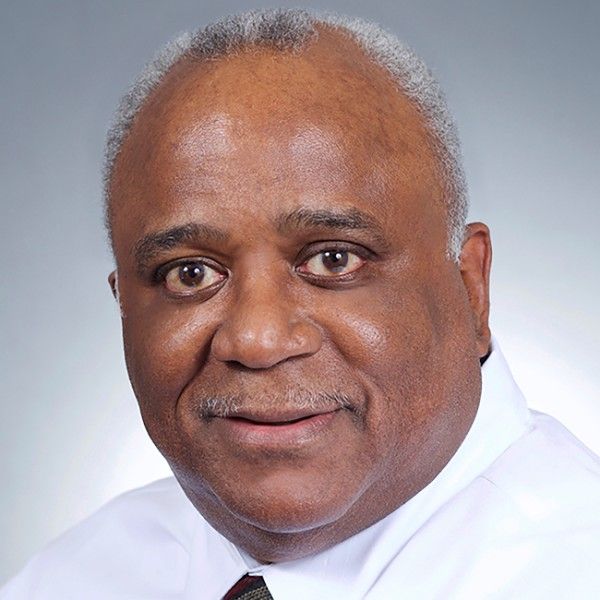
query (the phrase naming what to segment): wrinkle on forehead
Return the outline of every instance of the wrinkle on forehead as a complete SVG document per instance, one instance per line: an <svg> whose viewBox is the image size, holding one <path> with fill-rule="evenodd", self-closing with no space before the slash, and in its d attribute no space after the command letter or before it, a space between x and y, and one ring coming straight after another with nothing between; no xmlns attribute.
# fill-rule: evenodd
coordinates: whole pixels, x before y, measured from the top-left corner
<svg viewBox="0 0 600 600"><path fill-rule="evenodd" d="M419 112L372 63L352 43L347 49L354 56L344 56L345 48L323 35L318 42L299 55L264 52L244 53L209 63L185 63L178 65L142 111L122 149L130 189L120 191L126 203L139 198L138 214L147 214L160 197L164 210L177 210L207 194L226 203L235 199L246 204L248 200L278 196L296 202L314 204L329 196L361 196L389 209L389 200L436 196L438 188L432 162L436 162L428 145L428 135ZM259 200L256 211L265 205Z"/></svg>
<svg viewBox="0 0 600 600"><path fill-rule="evenodd" d="M307 122L291 137L287 150L289 163L296 173L296 179L299 185L310 183L311 186L324 188L339 187L349 179L351 168L348 163L344 150L339 144L334 134L326 129Z"/></svg>
<svg viewBox="0 0 600 600"><path fill-rule="evenodd" d="M206 116L196 121L190 121L186 127L182 128L177 138L177 143L173 146L174 157L185 159L193 156L196 160L210 159L212 157L217 158L232 151L234 147L233 126L231 118L226 113L218 112Z"/></svg>
<svg viewBox="0 0 600 600"><path fill-rule="evenodd" d="M348 148L340 142L341 128L313 122L307 118L280 120L277 124L254 122L222 113L204 116L191 122L173 137L177 140L164 148L164 156L157 155L153 158L158 164L169 162L177 173L177 177L171 180L177 191L212 188L218 191L220 178L227 176L230 182L237 178L240 182L254 180L261 181L263 185L277 186L285 180L288 187L329 193L350 184L350 179L362 176L361 171L370 167L366 161L356 162L352 155L355 148Z"/></svg>

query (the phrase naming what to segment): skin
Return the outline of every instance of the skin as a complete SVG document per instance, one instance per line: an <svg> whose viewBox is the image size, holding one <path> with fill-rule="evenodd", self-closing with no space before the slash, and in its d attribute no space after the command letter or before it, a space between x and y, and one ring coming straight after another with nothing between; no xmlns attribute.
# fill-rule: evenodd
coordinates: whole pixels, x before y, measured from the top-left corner
<svg viewBox="0 0 600 600"><path fill-rule="evenodd" d="M260 50L205 63L179 62L142 108L117 160L110 187L112 230L117 269L108 280L121 302L126 363L145 426L193 504L218 531L262 562L291 560L329 548L387 515L421 490L442 470L463 440L475 416L481 391L480 358L489 351L488 290L491 249L488 228L479 222L469 225L459 266L446 257L447 229L438 163L419 111L353 43L329 30L321 30L318 40L297 54ZM190 280L189 273L204 261L204 278ZM221 413L228 397L237 398L229 418ZM344 407L320 398L325 393L346 399ZM212 415L201 414L207 398L215 398ZM161 232L184 225L166 244ZM342 253L337 264L326 251ZM162 266L166 281L153 275Z"/></svg>

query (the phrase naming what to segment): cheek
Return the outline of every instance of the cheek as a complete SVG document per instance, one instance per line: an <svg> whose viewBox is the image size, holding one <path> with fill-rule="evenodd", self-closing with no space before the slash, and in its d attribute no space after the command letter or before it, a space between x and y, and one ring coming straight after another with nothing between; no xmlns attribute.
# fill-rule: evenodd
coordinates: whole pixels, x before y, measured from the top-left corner
<svg viewBox="0 0 600 600"><path fill-rule="evenodd" d="M441 375L448 372L457 354L464 350L457 342L464 319L461 297L442 295L435 285L428 283L419 285L414 283L404 289L391 289L369 294L369 298L355 298L337 307L324 326L329 330L333 346L360 380L371 399L367 408L367 427L376 433L382 448L415 442L424 437L435 422L435 416L443 417L456 393L457 382Z"/></svg>
<svg viewBox="0 0 600 600"><path fill-rule="evenodd" d="M395 379L399 370L404 372L411 365L423 365L421 358L429 353L436 337L431 318L422 294L394 292L385 293L382 289L381 293L370 293L364 297L352 298L342 304L338 303L335 311L324 325L329 332L333 343L346 363L382 383L390 379Z"/></svg>
<svg viewBox="0 0 600 600"><path fill-rule="evenodd" d="M123 332L126 362L133 389L139 402L145 422L157 418L164 419L166 414L174 413L176 402L182 391L206 359L208 344L213 327L204 315L198 315L194 308L181 306L164 311L146 310L142 313L129 312L123 322Z"/></svg>

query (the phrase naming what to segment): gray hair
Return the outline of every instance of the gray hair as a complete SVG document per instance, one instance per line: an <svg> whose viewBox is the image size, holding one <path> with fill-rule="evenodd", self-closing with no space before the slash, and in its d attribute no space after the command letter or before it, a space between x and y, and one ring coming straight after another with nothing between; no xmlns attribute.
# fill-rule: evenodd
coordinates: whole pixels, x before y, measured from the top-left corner
<svg viewBox="0 0 600 600"><path fill-rule="evenodd" d="M110 206L108 188L114 164L123 142L144 102L178 60L186 58L204 60L221 57L252 46L265 46L283 51L299 51L318 35L316 25L327 25L352 38L373 61L388 72L404 94L413 101L422 115L433 140L445 183L445 201L448 227L447 256L458 262L462 245L468 209L468 197L457 130L441 88L423 61L406 45L376 24L359 19L328 13L313 13L296 9L273 9L256 11L230 16L193 33L184 33L165 46L145 68L120 101L107 137L103 175L105 199L106 225L110 236Z"/></svg>

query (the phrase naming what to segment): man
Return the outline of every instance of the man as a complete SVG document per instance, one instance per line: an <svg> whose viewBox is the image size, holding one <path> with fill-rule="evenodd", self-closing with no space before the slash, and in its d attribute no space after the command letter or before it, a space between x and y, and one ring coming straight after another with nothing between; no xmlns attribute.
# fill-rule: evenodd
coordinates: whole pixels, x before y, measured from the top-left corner
<svg viewBox="0 0 600 600"><path fill-rule="evenodd" d="M121 308L127 367L147 431L176 475L118 498L39 554L5 589L1 598L512 598L595 598L600 592L596 563L600 549L600 462L552 418L528 411L488 327L491 249L489 231L481 222L465 226L466 196L456 135L441 93L423 64L394 38L370 24L336 17L315 17L299 11L269 11L233 17L173 43L154 61L124 98L109 136L106 168L107 220L117 267L108 279Z"/></svg>

